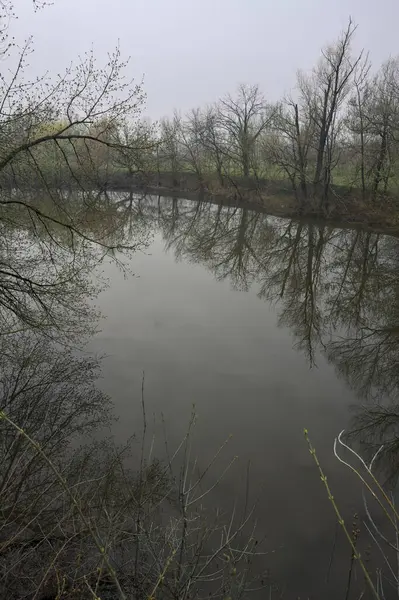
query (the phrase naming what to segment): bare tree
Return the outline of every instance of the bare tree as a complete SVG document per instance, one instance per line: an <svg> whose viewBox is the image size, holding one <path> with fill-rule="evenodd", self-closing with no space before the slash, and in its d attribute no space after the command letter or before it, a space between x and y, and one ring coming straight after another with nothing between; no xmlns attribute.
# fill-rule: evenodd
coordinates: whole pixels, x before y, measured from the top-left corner
<svg viewBox="0 0 399 600"><path fill-rule="evenodd" d="M223 133L220 124L217 108L213 107L208 107L205 111L203 117L203 126L201 130L201 140L206 153L209 157L210 167L211 170L216 169L218 180L221 187L224 187L225 183L226 159L226 152L224 148Z"/></svg>
<svg viewBox="0 0 399 600"><path fill-rule="evenodd" d="M250 86L240 85L235 98L229 95L220 101L218 107L218 115L221 127L225 134L225 145L224 150L235 164L241 169L244 176L249 178L251 163L253 159L254 147L260 135L270 125L272 116L271 111L257 85Z"/></svg>
<svg viewBox="0 0 399 600"><path fill-rule="evenodd" d="M368 129L366 119L366 106L370 92L369 75L371 66L367 55L365 59L359 62L355 71L353 79L354 92L349 100L348 121L348 127L353 136L353 144L351 144L351 151L355 156L358 155L360 163L360 178L362 195L362 199L366 200L366 192L367 184L366 180L367 160L366 154L368 139Z"/></svg>
<svg viewBox="0 0 399 600"><path fill-rule="evenodd" d="M398 97L399 83L399 58L387 60L374 78L367 100L365 119L367 129L371 137L371 143L375 151L371 167L371 191L372 199L376 200L378 194L387 192L389 180L392 175L395 162L395 150L399 137L399 101Z"/></svg>
<svg viewBox="0 0 399 600"><path fill-rule="evenodd" d="M179 124L176 128L180 145L182 155L182 159L186 168L197 176L200 188L203 189L205 185L205 149L203 143L203 135L204 125L202 115L199 109L194 109L187 115L185 119L180 119L177 113L175 115L175 122Z"/></svg>
<svg viewBox="0 0 399 600"><path fill-rule="evenodd" d="M354 79L354 86L355 90L349 102L348 119L348 128L352 137L351 152L353 156L357 157L355 164L359 162L361 187L363 199L370 196L374 203L379 195L386 196L395 172L398 158L399 104L398 100L399 80L399 58L392 58L385 62L373 78L369 76L370 66L367 59L359 64Z"/></svg>
<svg viewBox="0 0 399 600"><path fill-rule="evenodd" d="M113 166L127 172L130 178L139 173L145 181L154 168L156 151L158 146L158 129L156 124L151 124L145 121L139 120L135 122L129 119L119 126L115 133L115 140L119 147L113 150Z"/></svg>
<svg viewBox="0 0 399 600"><path fill-rule="evenodd" d="M274 164L281 168L291 182L293 189L300 201L302 210L309 195L309 156L315 132L315 126L308 107L306 105L301 107L291 98L286 98L278 108L273 123L275 131L275 135L267 140L267 153Z"/></svg>
<svg viewBox="0 0 399 600"><path fill-rule="evenodd" d="M179 115L175 114L173 120L167 119L163 119L160 124L161 136L161 141L157 153L158 171L159 175L163 172L170 173L173 187L179 187L180 183L180 175L182 168L182 154L179 139L179 132L181 128L181 119Z"/></svg>
<svg viewBox="0 0 399 600"><path fill-rule="evenodd" d="M342 115L342 106L350 90L350 85L356 68L362 57L362 53L353 61L351 54L351 44L356 27L350 19L346 29L335 44L326 48L322 53L322 58L310 77L300 73L298 80L300 95L300 103L305 106L315 126L314 139L315 163L313 178L313 186L319 198L320 206L326 208L330 184L337 129Z"/></svg>

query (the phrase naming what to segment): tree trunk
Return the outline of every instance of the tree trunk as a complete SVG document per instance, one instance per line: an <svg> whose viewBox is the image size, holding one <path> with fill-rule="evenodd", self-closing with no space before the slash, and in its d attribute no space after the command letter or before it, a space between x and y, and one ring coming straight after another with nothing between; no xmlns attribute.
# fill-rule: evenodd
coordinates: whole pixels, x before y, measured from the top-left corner
<svg viewBox="0 0 399 600"><path fill-rule="evenodd" d="M324 128L321 133L319 138L319 142L317 152L317 156L315 173L314 178L314 184L316 188L320 185L323 166L323 162L326 140L326 136Z"/></svg>
<svg viewBox="0 0 399 600"><path fill-rule="evenodd" d="M217 173L220 185L222 186L220 187L224 187L224 179L222 171L222 167L218 164L217 165Z"/></svg>
<svg viewBox="0 0 399 600"><path fill-rule="evenodd" d="M301 197L302 203L307 199L307 188L305 167L305 163L303 153L300 131L299 120L299 115L298 106L296 103L294 107L295 115L295 121L296 135L298 158L299 166L299 170L300 186L302 198Z"/></svg>
<svg viewBox="0 0 399 600"><path fill-rule="evenodd" d="M320 185L323 165L323 161L325 148L328 132L327 119L327 115L328 99L329 95L330 87L325 90L324 95L323 112L321 120L320 132L317 153L316 166L314 178L314 183L316 190Z"/></svg>
<svg viewBox="0 0 399 600"><path fill-rule="evenodd" d="M387 129L385 125L382 134L380 148L378 157L373 185L372 192L372 198L374 202L376 201L379 185L382 179L382 170L387 150Z"/></svg>
<svg viewBox="0 0 399 600"><path fill-rule="evenodd" d="M243 173L244 177L249 177L249 157L246 149L244 150L243 151L242 159Z"/></svg>
<svg viewBox="0 0 399 600"><path fill-rule="evenodd" d="M358 87L357 89L358 107L359 111L360 127L360 144L361 164L360 163L361 174L362 198L364 202L366 198L365 168L365 152L364 129L364 121L360 95Z"/></svg>

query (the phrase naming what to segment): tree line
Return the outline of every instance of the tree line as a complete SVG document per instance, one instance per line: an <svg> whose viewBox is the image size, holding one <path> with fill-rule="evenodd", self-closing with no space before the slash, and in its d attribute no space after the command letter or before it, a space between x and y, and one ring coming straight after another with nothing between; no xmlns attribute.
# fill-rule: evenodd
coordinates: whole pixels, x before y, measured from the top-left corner
<svg viewBox="0 0 399 600"><path fill-rule="evenodd" d="M289 181L298 200L303 203L316 195L321 206L326 209L335 184L358 189L362 199L376 200L397 187L396 175L399 145L399 58L390 58L374 73L368 55L362 52L355 56L352 46L356 27L351 20L335 43L322 50L320 58L311 73L298 72L296 89L277 103L268 103L258 85L240 85L235 95L228 95L215 104L204 109L195 109L183 118L179 113L161 122L162 144L159 157L162 167L174 173L178 170L193 171L201 184L206 185L210 173L215 173L220 186L224 186L232 175L262 179L284 178Z"/></svg>
<svg viewBox="0 0 399 600"><path fill-rule="evenodd" d="M266 180L286 181L302 208L308 203L316 204L317 208L325 210L341 190L354 191L358 199L375 202L395 193L398 186L397 173L399 149L399 58L389 58L378 70L373 71L368 55L363 51L356 55L353 50L353 40L357 25L350 21L335 43L324 48L316 65L310 73L298 72L296 86L292 93L277 102L268 102L258 85L240 85L234 95L229 94L211 106L193 109L183 117L177 110L172 117L163 119L152 131L154 142L150 155L140 152L140 162L133 153L121 153L115 163L131 172L140 168L170 174L172 186L181 186L182 174L191 174L201 189L215 191L231 186L262 186ZM130 138L150 136L150 128L141 123L135 134L130 130Z"/></svg>
<svg viewBox="0 0 399 600"><path fill-rule="evenodd" d="M325 212L343 191L350 191L358 200L375 202L395 194L399 184L396 174L399 154L399 57L389 59L377 70L372 69L368 54L353 52L353 42L357 26L350 20L334 44L326 46L314 68L308 73L299 70L295 89L278 102L268 102L259 85L239 85L235 93L227 95L212 105L194 109L184 116L177 111L170 117L153 124L142 118L145 99L143 85L126 79L128 63L122 60L118 49L110 55L106 68L97 65L91 52L55 80L40 79L26 83L26 61L31 48L30 42L19 51L16 67L0 79L0 175L3 185L42 185L53 188L67 184L91 187L139 177L141 182L160 185L167 180L169 187L188 188L217 192L232 188L239 193L246 189L261 190L272 181L294 194L300 208L310 205ZM1 45L5 58L10 45L8 30L5 26Z"/></svg>
<svg viewBox="0 0 399 600"><path fill-rule="evenodd" d="M234 188L239 194L245 179L260 185L266 179L287 178L302 204L317 196L326 207L339 175L349 163L354 185L375 200L391 189L394 178L396 61L392 60L373 76L366 56L352 57L351 45L355 27L351 22L334 47L326 49L311 76L299 75L296 93L279 103L268 103L258 86L239 86L237 93L183 118L178 114L153 125L141 119L145 96L142 85L127 78L129 67L117 48L101 66L90 52L61 75L30 79L27 62L33 43L17 48L9 31L14 9L11 0L0 0L0 56L6 66L0 74L0 222L1 232L0 307L0 346L2 350L0 393L0 431L2 438L0 469L0 596L10 598L137 598L244 598L250 590L270 584L254 567L254 559L261 553L252 525L252 508L222 516L218 508L210 512L204 504L230 465L212 480L210 470L220 452L200 472L197 461L190 461L192 421L186 436L162 464L154 458L145 414L144 385L142 434L136 458L137 470L126 469L125 458L136 446L117 447L111 440L97 441L112 417L111 400L96 388L98 362L78 352L96 328L98 315L89 300L99 291L92 278L93 270L111 258L121 264L121 256L145 245L148 232L135 213L132 192L123 202L97 191L119 173L143 177L144 182L168 172L180 187L186 174L193 173L202 189ZM198 260L197 251L212 262L215 244L228 250L228 260L214 266L219 277L236 277L242 287L249 285L250 250L270 236L275 247L281 238L255 215L240 210L224 225L222 208L205 219L206 230L175 238L179 231L177 203L173 203L169 241ZM312 344L320 337L321 319L309 309L317 306L313 265L320 265L324 230L292 225L281 243L289 258L281 285L290 295L285 320L294 323L296 312L309 316L298 333L299 344L312 356ZM370 246L360 240L348 248L354 259L345 270L338 311L357 264L364 264L365 282L369 260L360 261ZM376 319L374 348L395 350L396 330L390 319L382 327ZM281 265L271 256L271 280L265 280L262 293L280 286ZM355 360L357 348L335 349L335 363ZM307 283L305 305L297 289L303 277ZM361 286L375 302L380 298L373 287ZM376 351L375 372L387 373ZM371 357L367 330L363 356ZM392 368L391 387L396 388L396 373Z"/></svg>

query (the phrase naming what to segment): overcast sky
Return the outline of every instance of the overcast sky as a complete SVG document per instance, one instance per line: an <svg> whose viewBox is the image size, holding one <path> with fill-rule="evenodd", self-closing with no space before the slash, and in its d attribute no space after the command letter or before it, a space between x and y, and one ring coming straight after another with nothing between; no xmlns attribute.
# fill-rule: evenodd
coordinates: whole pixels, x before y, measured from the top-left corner
<svg viewBox="0 0 399 600"><path fill-rule="evenodd" d="M46 70L58 72L79 54L93 46L97 55L102 58L119 40L123 54L132 57L130 65L131 74L140 79L144 73L146 91L148 95L146 113L154 119L169 114L176 108L186 111L190 108L212 102L241 83L259 83L269 100L275 100L295 85L295 74L298 68L310 69L317 60L321 47L335 39L351 15L359 27L356 33L356 47L368 49L374 66L389 56L399 54L399 0L262 0L54 0L54 4L33 15L31 0L15 0L19 21L13 24L13 30L19 41L29 34L34 36L36 52L31 60L32 71Z"/></svg>

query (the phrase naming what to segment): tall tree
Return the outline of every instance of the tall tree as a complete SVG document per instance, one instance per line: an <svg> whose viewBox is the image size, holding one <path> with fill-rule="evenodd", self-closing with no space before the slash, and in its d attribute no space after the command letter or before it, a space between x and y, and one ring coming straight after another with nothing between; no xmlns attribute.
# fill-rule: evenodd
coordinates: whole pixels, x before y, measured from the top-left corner
<svg viewBox="0 0 399 600"><path fill-rule="evenodd" d="M371 192L374 201L380 191L387 192L389 180L393 171L395 146L399 140L399 58L393 58L385 62L379 72L374 77L366 108L366 114L367 126L371 136L374 149L374 159L371 167L372 176Z"/></svg>
<svg viewBox="0 0 399 600"><path fill-rule="evenodd" d="M274 127L276 134L268 140L268 154L273 163L282 169L291 182L293 189L303 208L308 197L309 167L309 155L315 132L315 126L309 108L306 104L300 107L296 101L291 98L287 98L280 105L274 120Z"/></svg>
<svg viewBox="0 0 399 600"><path fill-rule="evenodd" d="M309 77L300 72L298 80L301 104L305 106L315 126L314 139L315 164L313 176L313 185L319 199L320 206L326 208L330 185L334 154L336 150L337 132L342 115L342 106L350 90L353 75L362 57L362 52L353 60L351 46L356 27L350 19L348 25L343 32L337 42L323 50L321 60Z"/></svg>
<svg viewBox="0 0 399 600"><path fill-rule="evenodd" d="M201 140L205 151L209 159L211 169L216 169L219 184L224 188L225 182L225 176L227 157L224 147L223 132L220 125L217 108L215 107L207 107L203 116L203 126L201 130Z"/></svg>
<svg viewBox="0 0 399 600"><path fill-rule="evenodd" d="M176 112L173 119L163 119L160 124L161 138L161 142L157 152L158 173L165 171L171 174L173 187L178 187L180 183L179 177L182 166L182 154L180 145L179 134L181 126L181 117Z"/></svg>
<svg viewBox="0 0 399 600"><path fill-rule="evenodd" d="M219 122L226 135L225 139L227 144L225 150L230 156L233 162L241 168L244 176L248 178L254 153L255 145L260 135L271 124L272 113L257 85L250 86L240 85L234 98L230 94L220 101L218 107Z"/></svg>
<svg viewBox="0 0 399 600"><path fill-rule="evenodd" d="M349 101L347 125L352 138L349 144L351 157L355 159L355 169L360 171L360 179L362 199L366 199L367 182L366 181L367 159L366 155L368 142L368 130L366 116L366 107L371 88L369 80L369 74L371 66L367 55L364 60L360 61L354 73L353 84L354 90ZM357 179L357 173L355 172L355 182Z"/></svg>

